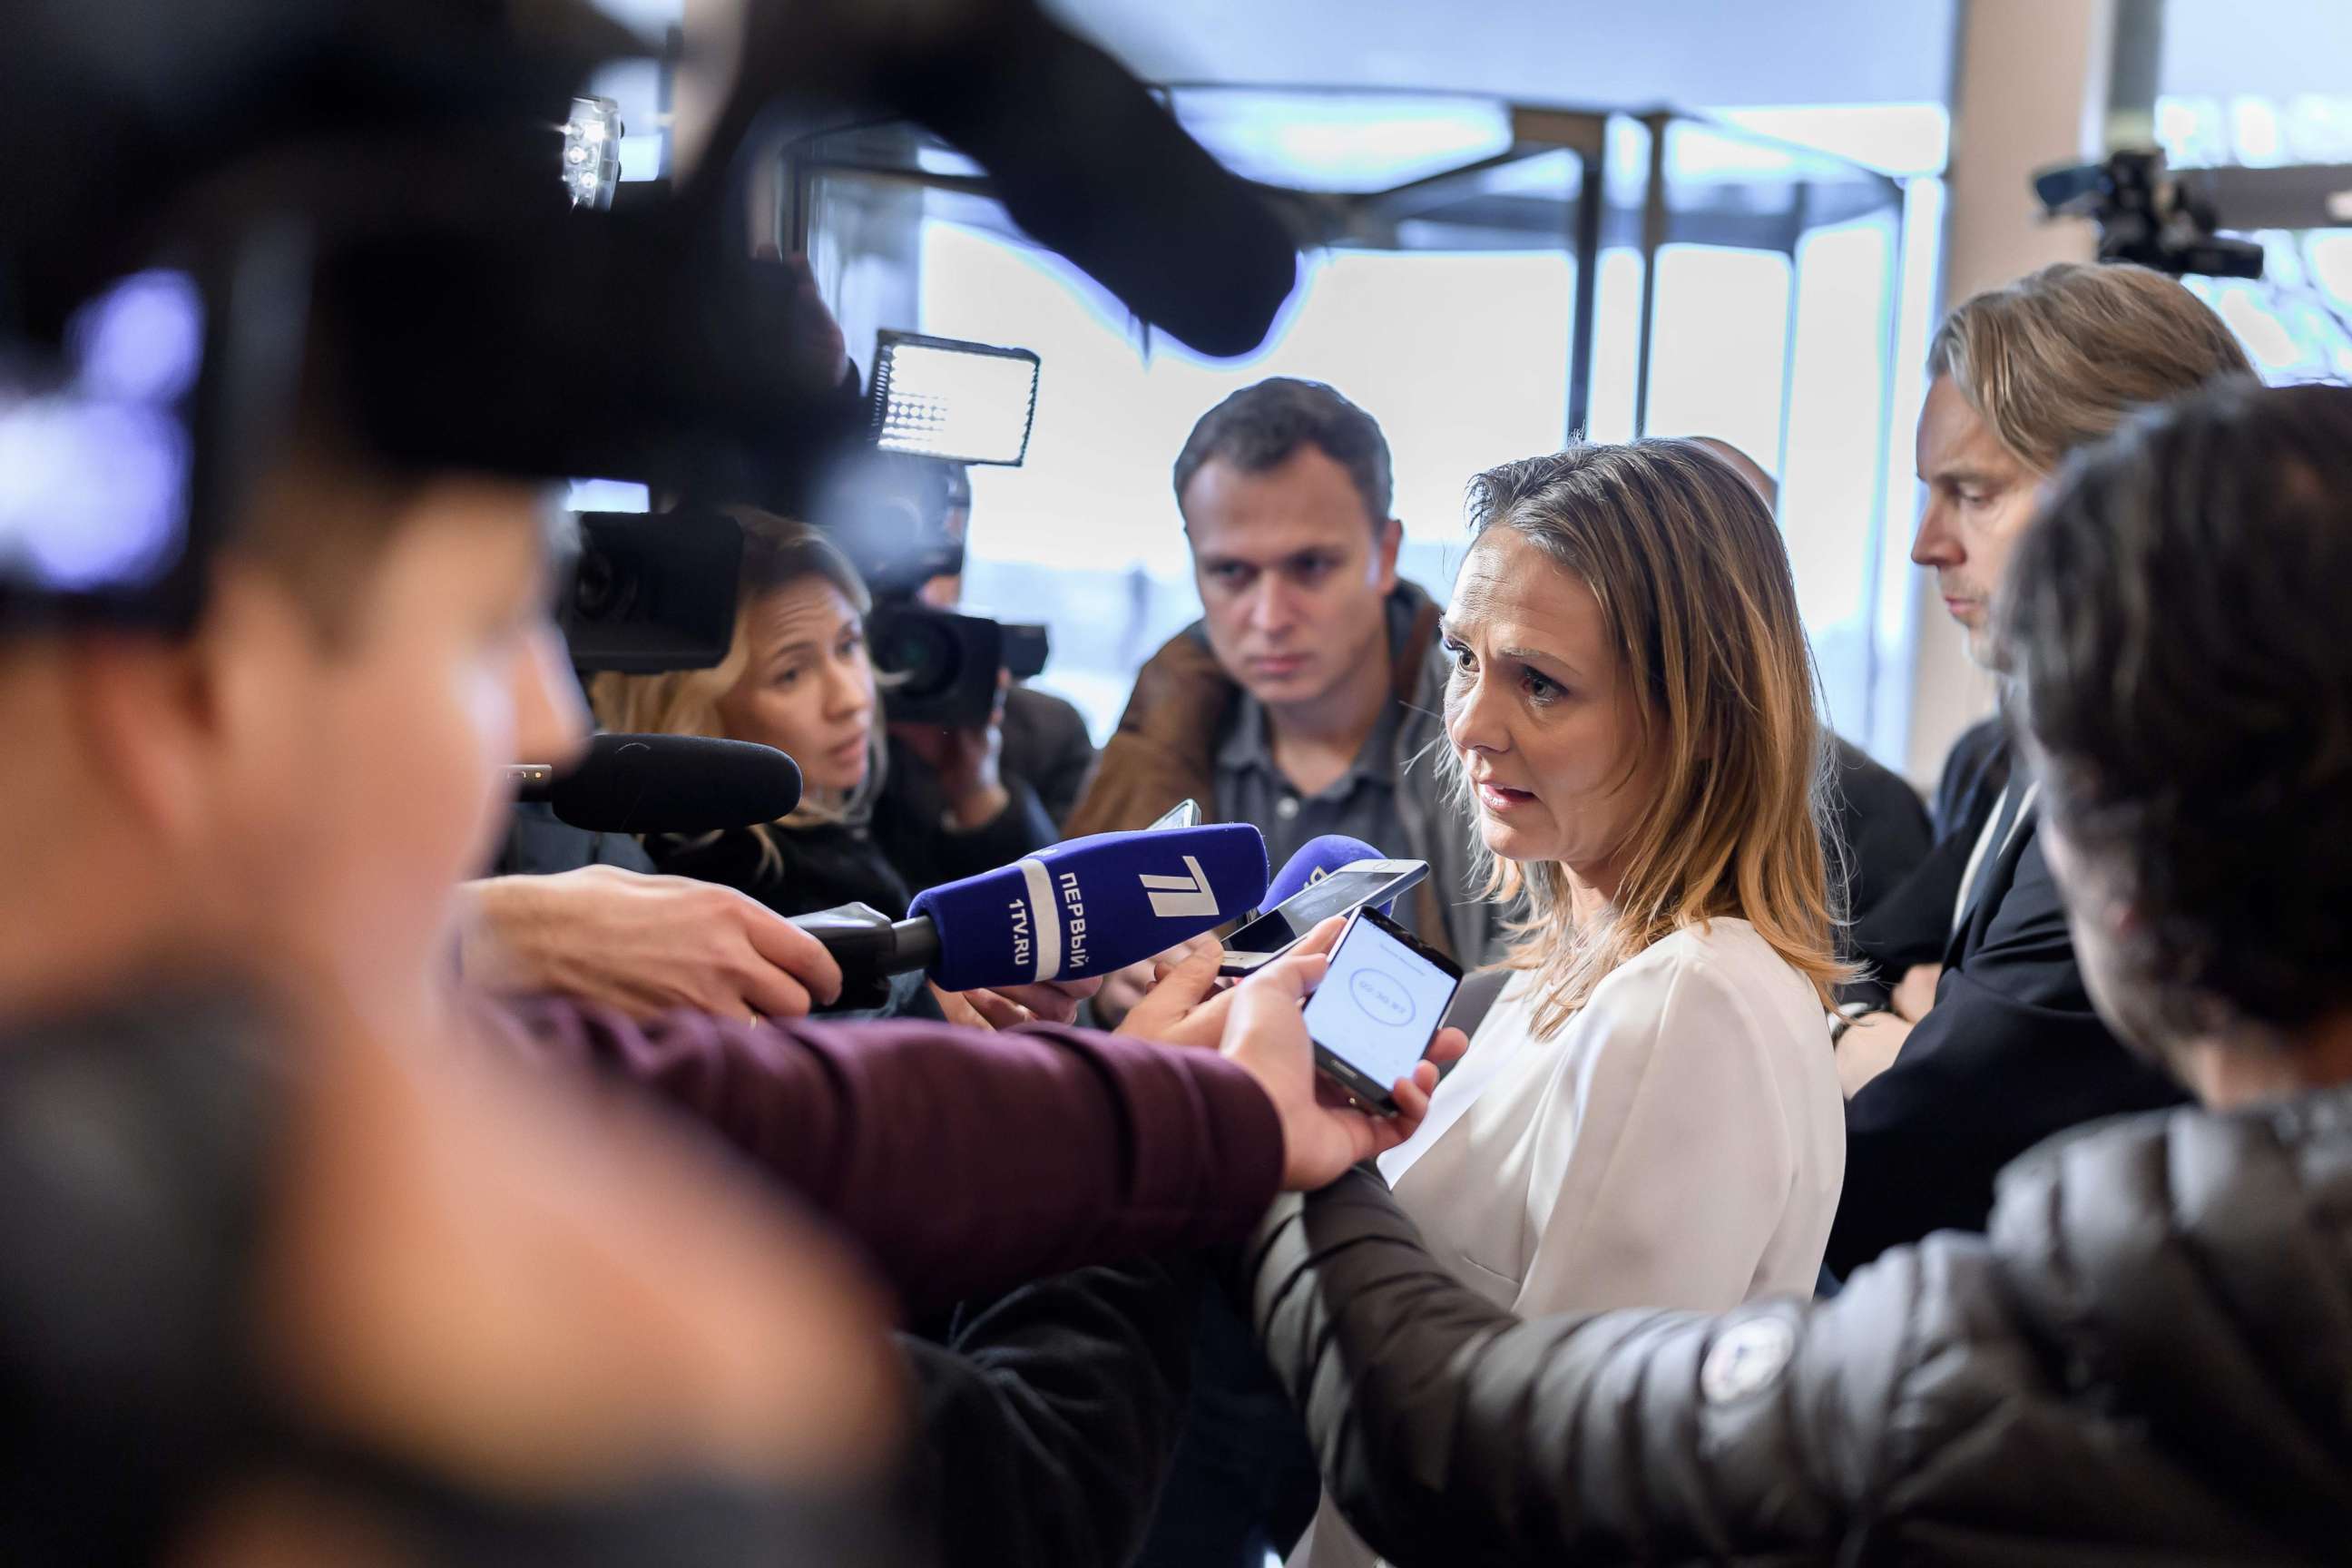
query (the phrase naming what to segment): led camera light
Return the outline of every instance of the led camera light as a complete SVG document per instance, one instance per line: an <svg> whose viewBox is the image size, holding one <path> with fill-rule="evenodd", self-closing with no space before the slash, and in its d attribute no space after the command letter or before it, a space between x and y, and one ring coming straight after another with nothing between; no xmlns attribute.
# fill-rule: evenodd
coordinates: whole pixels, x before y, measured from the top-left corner
<svg viewBox="0 0 2352 1568"><path fill-rule="evenodd" d="M610 208L620 174L620 143L625 131L616 101L608 98L581 97L572 100L571 118L562 128L562 178L574 207Z"/></svg>
<svg viewBox="0 0 2352 1568"><path fill-rule="evenodd" d="M1013 466L1022 464L1034 422L1040 362L1033 352L890 331L879 333L874 384L875 441L883 451L965 463Z"/></svg>

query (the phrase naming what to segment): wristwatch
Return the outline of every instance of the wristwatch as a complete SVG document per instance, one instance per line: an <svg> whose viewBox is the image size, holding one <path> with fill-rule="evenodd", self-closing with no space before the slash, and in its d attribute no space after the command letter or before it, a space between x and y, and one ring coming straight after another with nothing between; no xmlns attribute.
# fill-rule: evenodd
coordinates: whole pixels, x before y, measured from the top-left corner
<svg viewBox="0 0 2352 1568"><path fill-rule="evenodd" d="M1834 1047L1855 1023L1874 1013L1885 1010L1865 1002L1851 1002L1843 1005L1828 1015L1831 1044Z"/></svg>

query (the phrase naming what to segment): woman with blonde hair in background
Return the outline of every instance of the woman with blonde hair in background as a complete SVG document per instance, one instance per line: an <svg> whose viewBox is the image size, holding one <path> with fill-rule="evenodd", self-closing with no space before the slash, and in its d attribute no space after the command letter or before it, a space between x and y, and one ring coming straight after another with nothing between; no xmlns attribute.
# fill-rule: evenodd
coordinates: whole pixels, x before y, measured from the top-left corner
<svg viewBox="0 0 2352 1568"><path fill-rule="evenodd" d="M1000 728L937 733L944 815L919 821L884 794L887 754L877 677L866 642L868 592L846 555L807 523L746 510L733 513L746 532L734 634L727 657L716 668L648 675L600 674L589 693L599 724L614 731L709 736L768 744L791 754L803 773L803 800L778 823L695 837L651 836L646 846L661 871L732 886L788 917L860 901L895 918L904 916L912 893L901 866L924 866L944 881L1010 863L1058 837L1033 791L1000 776Z"/></svg>
<svg viewBox="0 0 2352 1568"><path fill-rule="evenodd" d="M1639 1305L1721 1310L1756 1295L1811 1292L1843 1184L1843 1105L1824 1008L1841 977L1818 806L1824 731L1787 556L1772 516L1744 479L1694 442L1657 440L1575 449L1489 469L1471 485L1474 539L1443 627L1454 668L1446 694L1447 739L1490 868L1489 892L1515 907L1507 981L1417 1135L1380 1161L1401 1205L1463 1283L1522 1316ZM1370 1560L1328 1500L1292 1563L1323 1568Z"/></svg>

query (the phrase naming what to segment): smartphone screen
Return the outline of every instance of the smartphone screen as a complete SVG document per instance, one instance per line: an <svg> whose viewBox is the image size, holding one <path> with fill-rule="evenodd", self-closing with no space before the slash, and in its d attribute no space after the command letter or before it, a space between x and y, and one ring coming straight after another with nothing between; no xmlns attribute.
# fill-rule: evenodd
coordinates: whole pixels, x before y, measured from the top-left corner
<svg viewBox="0 0 2352 1568"><path fill-rule="evenodd" d="M1330 916L1350 913L1360 905L1387 902L1416 885L1427 875L1426 862L1373 862L1340 868L1233 932L1223 942L1228 956L1223 973L1247 973L1292 946Z"/></svg>
<svg viewBox="0 0 2352 1568"><path fill-rule="evenodd" d="M1327 974L1307 1004L1304 1017L1321 1068L1358 1097L1393 1110L1389 1086L1409 1074L1425 1052L1462 979L1459 966L1373 910L1364 909L1353 918L1331 954Z"/></svg>

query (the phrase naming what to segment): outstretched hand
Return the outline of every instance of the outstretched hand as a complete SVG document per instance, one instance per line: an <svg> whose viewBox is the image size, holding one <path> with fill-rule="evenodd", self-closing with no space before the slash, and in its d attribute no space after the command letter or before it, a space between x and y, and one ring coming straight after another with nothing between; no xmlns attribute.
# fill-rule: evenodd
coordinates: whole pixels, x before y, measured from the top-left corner
<svg viewBox="0 0 2352 1568"><path fill-rule="evenodd" d="M844 978L835 961L816 939L754 900L724 886L597 865L557 875L501 877L464 884L459 892L461 961L469 980L495 994L555 993L613 1006L640 1020L684 1008L739 1021L750 1016L796 1017L839 999Z"/></svg>
<svg viewBox="0 0 2352 1568"><path fill-rule="evenodd" d="M1155 965L1153 984L1129 1009L1115 1033L1168 1045L1215 1048L1222 1041L1233 991L1218 989L1218 968L1223 957L1223 947L1212 937L1199 940L1177 963Z"/></svg>
<svg viewBox="0 0 2352 1568"><path fill-rule="evenodd" d="M1328 969L1328 958L1320 952L1294 953L1266 967L1234 989L1223 1054L1252 1074L1275 1104L1285 1139L1283 1185L1287 1190L1308 1191L1326 1185L1355 1164L1402 1143L1418 1130L1439 1079L1436 1064L1426 1058L1391 1088L1399 1113L1389 1117L1362 1110L1317 1071L1300 1006ZM1467 1046L1460 1030L1441 1030L1433 1053L1449 1059Z"/></svg>
<svg viewBox="0 0 2352 1568"><path fill-rule="evenodd" d="M1166 1044L1213 1047L1223 1043L1236 986L1220 983L1218 972L1224 952L1214 937L1204 933L1173 952L1180 954L1172 963L1163 959L1151 965L1150 986L1129 1005L1117 1033ZM1296 945L1288 956L1328 953L1344 927L1344 919L1335 917L1321 923Z"/></svg>

